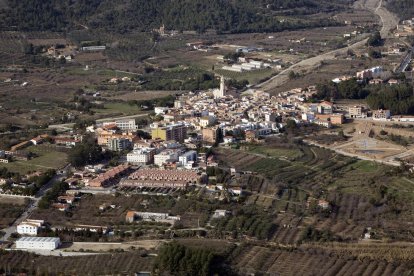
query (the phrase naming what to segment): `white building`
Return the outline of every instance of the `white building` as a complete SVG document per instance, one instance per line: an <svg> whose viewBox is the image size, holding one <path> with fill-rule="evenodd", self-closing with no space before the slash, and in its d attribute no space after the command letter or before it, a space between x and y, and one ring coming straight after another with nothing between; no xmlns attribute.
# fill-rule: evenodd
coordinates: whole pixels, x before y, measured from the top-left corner
<svg viewBox="0 0 414 276"><path fill-rule="evenodd" d="M226 216L231 214L231 212L230 211L217 209L218 210L215 210L212 217L215 218L219 218L226 217Z"/></svg>
<svg viewBox="0 0 414 276"><path fill-rule="evenodd" d="M216 119L214 116L209 116L211 115L200 118L199 125L204 128L212 125L215 123Z"/></svg>
<svg viewBox="0 0 414 276"><path fill-rule="evenodd" d="M178 161L178 151L172 150L164 150L158 154L154 155L154 164L158 166L162 166L164 164L168 162L173 162Z"/></svg>
<svg viewBox="0 0 414 276"><path fill-rule="evenodd" d="M224 77L222 76L221 75L220 88L215 90L214 91L214 98L217 99L225 97L226 92L225 81Z"/></svg>
<svg viewBox="0 0 414 276"><path fill-rule="evenodd" d="M152 164L154 161L154 157L156 150L155 148L140 148L142 149L137 149L127 154L127 162L131 163L148 164Z"/></svg>
<svg viewBox="0 0 414 276"><path fill-rule="evenodd" d="M33 220L27 219L29 220L26 220L17 225L17 233L23 235L31 235L35 236L38 234L38 230L44 223L44 221L42 220Z"/></svg>
<svg viewBox="0 0 414 276"><path fill-rule="evenodd" d="M179 157L179 161L182 166L186 166L190 161L196 161L197 159L197 152L193 150L192 150L185 153L180 156Z"/></svg>
<svg viewBox="0 0 414 276"><path fill-rule="evenodd" d="M161 115L166 113L167 110L168 112L169 108L167 107L154 107L154 111L156 115Z"/></svg>
<svg viewBox="0 0 414 276"><path fill-rule="evenodd" d="M56 249L61 245L60 240L59 238L51 237L21 237L23 238L19 238L16 242L16 249L26 249L45 250L52 250Z"/></svg>
<svg viewBox="0 0 414 276"><path fill-rule="evenodd" d="M123 119L125 120L120 120L109 122L105 122L104 121L103 126L111 125L115 124L119 129L124 130L135 130L137 129L137 125L136 124L135 119Z"/></svg>

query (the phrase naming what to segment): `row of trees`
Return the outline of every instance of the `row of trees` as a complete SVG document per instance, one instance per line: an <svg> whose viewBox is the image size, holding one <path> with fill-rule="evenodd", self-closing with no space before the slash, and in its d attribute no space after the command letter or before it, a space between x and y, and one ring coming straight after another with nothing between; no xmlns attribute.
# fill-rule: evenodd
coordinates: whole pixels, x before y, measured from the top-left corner
<svg viewBox="0 0 414 276"><path fill-rule="evenodd" d="M369 106L373 109L389 109L392 114L414 114L414 103L413 86L406 84L400 84L402 85L385 86L381 86L377 91L372 91L366 100Z"/></svg>
<svg viewBox="0 0 414 276"><path fill-rule="evenodd" d="M315 96L318 99L330 100L331 98L340 99L363 99L367 97L370 92L366 86L362 83L358 83L356 79L349 80L343 81L338 84L330 81L330 82L321 83L317 85L317 92Z"/></svg>
<svg viewBox="0 0 414 276"><path fill-rule="evenodd" d="M102 151L102 148L98 145L93 137L86 137L81 144L77 145L71 149L68 155L68 160L70 164L76 167L80 167L88 164L92 164L96 163L100 161L105 157Z"/></svg>
<svg viewBox="0 0 414 276"><path fill-rule="evenodd" d="M199 275L214 275L214 265L214 261L215 255L210 250L202 249L195 249L186 247L175 242L174 242L163 245L160 249L154 265L154 273L157 275L180 275L184 276Z"/></svg>

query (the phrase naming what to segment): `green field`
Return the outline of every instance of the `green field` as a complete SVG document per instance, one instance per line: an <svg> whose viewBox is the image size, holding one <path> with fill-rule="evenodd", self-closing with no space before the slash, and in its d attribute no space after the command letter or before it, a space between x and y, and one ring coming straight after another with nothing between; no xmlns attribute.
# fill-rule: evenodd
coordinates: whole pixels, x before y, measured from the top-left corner
<svg viewBox="0 0 414 276"><path fill-rule="evenodd" d="M257 70L249 72L234 72L220 69L216 69L214 72L217 74L222 75L227 78L229 78L234 79L239 81L244 80L248 80L250 84L255 84L259 82L265 78L271 77L275 72L274 70L270 69L265 69Z"/></svg>
<svg viewBox="0 0 414 276"><path fill-rule="evenodd" d="M45 171L49 169L58 169L64 166L67 162L67 153L63 152L56 151L53 147L49 147L45 145L40 145L36 146L31 146L24 150L29 151L34 153L39 156L27 161L14 161L7 164L1 163L0 166L5 167L9 170L13 172L17 172L23 174L27 173L31 171Z"/></svg>
<svg viewBox="0 0 414 276"><path fill-rule="evenodd" d="M106 103L103 109L93 109L94 112L99 115L115 114L119 114L120 113L124 115L132 115L141 113L141 112L136 105L130 105L127 103Z"/></svg>
<svg viewBox="0 0 414 276"><path fill-rule="evenodd" d="M65 69L65 73L69 75L82 76L88 76L92 75L105 76L109 78L118 77L118 78L127 77L132 77L137 75L133 73L132 73L116 71L116 70L107 69L95 68L91 68L88 70L84 70L84 67L69 67Z"/></svg>

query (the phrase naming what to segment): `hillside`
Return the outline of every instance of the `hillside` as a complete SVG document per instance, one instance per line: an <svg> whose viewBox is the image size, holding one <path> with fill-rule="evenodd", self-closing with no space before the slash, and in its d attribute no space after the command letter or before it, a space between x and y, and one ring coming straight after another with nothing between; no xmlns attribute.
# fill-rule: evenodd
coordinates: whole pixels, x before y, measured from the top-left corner
<svg viewBox="0 0 414 276"><path fill-rule="evenodd" d="M398 15L401 19L410 19L414 17L414 4L412 0L389 0L388 3L387 8L391 11Z"/></svg>
<svg viewBox="0 0 414 276"><path fill-rule="evenodd" d="M41 31L46 30L61 31L74 28L82 24L86 25L92 28L102 28L119 32L126 32L131 30L146 31L164 24L170 29L181 30L195 30L201 32L211 28L221 32L234 32L277 31L289 29L327 25L334 23L325 16L307 17L307 16L321 13L328 14L335 11L346 9L352 0L319 1L313 0L234 0L230 1L224 0L213 0L209 1L197 0L192 1L184 0L169 1L165 0L128 0L124 1L94 0L89 1L83 0L66 1L58 0L6 0L8 8L2 8L0 28L6 30ZM300 18L289 19L300 15Z"/></svg>

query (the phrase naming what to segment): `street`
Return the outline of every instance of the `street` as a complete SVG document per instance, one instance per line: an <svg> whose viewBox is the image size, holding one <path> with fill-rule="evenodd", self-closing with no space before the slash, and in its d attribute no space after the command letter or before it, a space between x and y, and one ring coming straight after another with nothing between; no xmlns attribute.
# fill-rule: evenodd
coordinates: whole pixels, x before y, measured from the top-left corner
<svg viewBox="0 0 414 276"><path fill-rule="evenodd" d="M29 218L32 213L38 206L38 204L40 200L47 191L52 188L53 183L64 180L65 174L66 173L61 174L57 173L49 182L42 186L35 196L35 197L32 201L28 207L14 222L11 226L7 228L1 229L1 231L6 232L4 236L0 238L0 242L2 242L7 241L10 237L12 233L16 232L16 228L18 224L25 220ZM68 165L63 169L65 173L66 172L69 167L70 169L70 165Z"/></svg>

